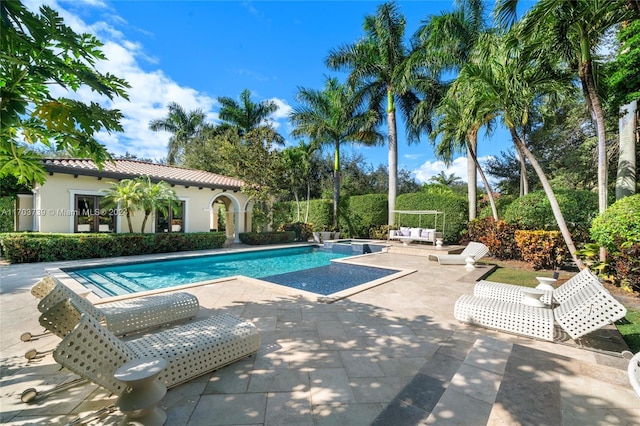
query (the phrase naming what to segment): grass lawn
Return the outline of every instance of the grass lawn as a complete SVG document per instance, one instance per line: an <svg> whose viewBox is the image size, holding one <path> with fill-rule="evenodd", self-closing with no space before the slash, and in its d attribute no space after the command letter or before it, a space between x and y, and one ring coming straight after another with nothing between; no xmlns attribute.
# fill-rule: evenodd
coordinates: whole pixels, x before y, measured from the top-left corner
<svg viewBox="0 0 640 426"><path fill-rule="evenodd" d="M530 287L535 287L538 283L536 279L537 276L546 276L551 277L554 271L536 271L531 269L526 263L497 261L492 260L491 263L495 263L499 267L485 280L520 285ZM625 318L617 322L616 325L623 338L633 353L640 352L640 310L627 308L628 312ZM565 281L575 274L574 273L565 271L560 271L559 282Z"/></svg>

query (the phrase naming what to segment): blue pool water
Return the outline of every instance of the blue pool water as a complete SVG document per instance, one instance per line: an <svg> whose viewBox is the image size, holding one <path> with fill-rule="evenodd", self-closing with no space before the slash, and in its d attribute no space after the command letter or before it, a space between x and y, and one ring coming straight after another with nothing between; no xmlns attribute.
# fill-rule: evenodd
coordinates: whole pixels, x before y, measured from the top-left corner
<svg viewBox="0 0 640 426"><path fill-rule="evenodd" d="M168 260L99 267L67 269L65 271L99 294L111 296L158 289L240 275L259 279L324 295L329 295L338 291L392 274L395 270L353 265L334 264L331 260L358 254L349 246L335 245L331 248L322 248L310 246L191 257L184 259ZM364 251L371 252L369 245ZM373 252L381 249L373 247Z"/></svg>

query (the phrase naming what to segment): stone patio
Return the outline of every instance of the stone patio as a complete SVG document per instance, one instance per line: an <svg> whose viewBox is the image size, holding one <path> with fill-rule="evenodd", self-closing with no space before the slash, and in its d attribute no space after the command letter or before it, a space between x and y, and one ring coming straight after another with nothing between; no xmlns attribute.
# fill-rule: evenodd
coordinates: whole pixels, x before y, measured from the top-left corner
<svg viewBox="0 0 640 426"><path fill-rule="evenodd" d="M251 279L240 278L186 289L200 299L202 317L226 312L251 321L261 330L262 344L259 353L168 391L161 403L168 415L166 425L417 425L422 424L465 425L616 425L640 424L640 399L633 391L626 376L627 361L615 355L627 348L614 326L593 333L584 339L585 349L573 342L549 343L461 324L453 318L453 304L460 294L472 293L474 282L493 268L483 263L471 270L459 265L440 266L420 253L430 248L420 246L404 252L399 248L358 258L358 262L379 266L397 266L416 271L333 303L322 303L312 295ZM60 368L47 353L27 363L23 353L32 347L40 351L52 350L60 339L49 335L25 344L19 337L23 331L39 332L37 301L28 291L49 269L85 263L81 261L0 266L0 354L1 360L0 421L4 424L65 424L115 402L115 397L89 383L47 395L43 393L74 375ZM89 422L93 424L118 424L124 416L116 411ZM28 405L19 401L23 389L36 387L41 395Z"/></svg>

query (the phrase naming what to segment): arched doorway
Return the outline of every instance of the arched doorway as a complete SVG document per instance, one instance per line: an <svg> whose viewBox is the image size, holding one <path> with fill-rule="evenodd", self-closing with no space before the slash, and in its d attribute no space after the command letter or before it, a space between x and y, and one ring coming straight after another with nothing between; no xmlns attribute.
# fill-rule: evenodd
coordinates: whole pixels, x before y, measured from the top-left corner
<svg viewBox="0 0 640 426"><path fill-rule="evenodd" d="M244 232L244 220L240 220L240 210L238 200L230 194L220 193L211 199L210 210L210 230L213 231L225 232L227 239L237 243L240 242L239 237L239 233Z"/></svg>

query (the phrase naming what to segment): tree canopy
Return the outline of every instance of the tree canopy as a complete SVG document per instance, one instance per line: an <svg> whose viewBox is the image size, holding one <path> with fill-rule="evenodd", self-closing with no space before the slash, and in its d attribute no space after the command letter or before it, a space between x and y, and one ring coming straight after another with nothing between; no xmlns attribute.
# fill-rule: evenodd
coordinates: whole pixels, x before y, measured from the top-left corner
<svg viewBox="0 0 640 426"><path fill-rule="evenodd" d="M52 85L56 85L70 92L76 92L82 88L88 88L110 100L120 97L127 99L126 89L130 87L126 81L109 73L101 73L97 67L98 62L106 59L101 50L102 43L92 34L78 34L65 24L57 12L48 6L41 6L38 13L31 12L19 1L0 1L0 177L14 175L20 183L45 182L45 172L38 153L31 149L33 144L39 143L57 150L74 150L78 155L92 158L100 167L110 156L105 147L96 140L95 136L99 131L115 132L122 131L120 120L124 117L119 110L105 107L95 102L86 104L70 97L54 97L51 92Z"/></svg>

